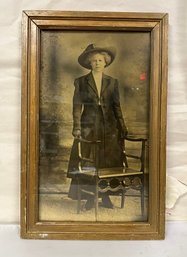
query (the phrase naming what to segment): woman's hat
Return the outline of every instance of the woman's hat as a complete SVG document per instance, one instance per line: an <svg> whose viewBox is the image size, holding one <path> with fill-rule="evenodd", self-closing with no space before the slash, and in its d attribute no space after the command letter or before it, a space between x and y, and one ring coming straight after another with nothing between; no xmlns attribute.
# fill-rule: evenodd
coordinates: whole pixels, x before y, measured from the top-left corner
<svg viewBox="0 0 187 257"><path fill-rule="evenodd" d="M115 57L116 53L116 52L115 48L111 47L102 47L98 46L95 44L91 44L87 46L87 47L82 53L79 57L78 60L79 64L85 68L90 69L91 69L91 67L88 61L87 60L88 56L90 53L94 53L95 51L95 53L106 52L111 57L110 62L106 64L106 67L110 65L113 61Z"/></svg>

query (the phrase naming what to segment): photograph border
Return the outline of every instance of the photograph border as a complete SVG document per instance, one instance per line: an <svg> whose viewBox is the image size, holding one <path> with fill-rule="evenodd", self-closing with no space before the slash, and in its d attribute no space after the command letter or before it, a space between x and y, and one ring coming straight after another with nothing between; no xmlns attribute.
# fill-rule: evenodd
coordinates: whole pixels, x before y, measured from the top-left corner
<svg viewBox="0 0 187 257"><path fill-rule="evenodd" d="M134 13L112 12L87 12L53 11L45 11L23 11L22 22L22 75L21 140L21 237L31 239L82 239L86 240L90 239L95 240L141 240L164 239L165 233L165 206L166 162L166 119L167 99L168 41L168 13ZM148 222L74 222L40 221L38 214L39 203L38 194L39 132L39 98L40 50L40 38L42 30L91 31L98 31L123 32L127 31L150 32L151 38L151 67L150 76L149 143L149 170L151 169L149 176L149 199Z"/></svg>

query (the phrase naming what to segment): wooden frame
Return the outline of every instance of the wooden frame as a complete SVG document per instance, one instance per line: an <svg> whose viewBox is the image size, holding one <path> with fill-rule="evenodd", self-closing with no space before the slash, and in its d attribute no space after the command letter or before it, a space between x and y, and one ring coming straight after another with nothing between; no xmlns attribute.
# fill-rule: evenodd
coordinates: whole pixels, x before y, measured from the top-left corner
<svg viewBox="0 0 187 257"><path fill-rule="evenodd" d="M21 176L21 237L33 239L106 239L110 240L133 239L142 239L146 240L155 239L164 239L165 223L165 183L166 161L166 106L167 84L167 41L168 15L164 13L123 13L91 12L73 12L51 11L24 11L22 22L22 111ZM38 211L38 184L39 178L38 173L39 153L39 93L38 89L40 85L39 73L40 69L40 56L41 50L40 46L41 32L46 30L55 31L59 30L70 31L118 31L123 32L131 31L138 32L149 32L151 36L151 56L150 79L149 139L149 169L151 170L149 178L149 215L147 222L90 222L40 221Z"/></svg>

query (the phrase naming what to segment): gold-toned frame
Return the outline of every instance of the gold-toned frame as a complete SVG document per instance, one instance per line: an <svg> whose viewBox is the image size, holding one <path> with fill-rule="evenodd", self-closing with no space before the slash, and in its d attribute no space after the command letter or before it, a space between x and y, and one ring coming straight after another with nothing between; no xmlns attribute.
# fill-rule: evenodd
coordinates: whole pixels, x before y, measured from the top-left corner
<svg viewBox="0 0 187 257"><path fill-rule="evenodd" d="M152 13L82 12L44 11L23 11L22 26L22 130L21 137L22 141L21 146L21 237L33 239L106 239L110 240L133 239L139 240L164 239L165 229L165 185L166 163L166 118L167 74L167 48L168 26L168 14L164 13ZM64 30L69 31L74 30L81 31L85 30L90 31L150 31L151 37L150 107L149 148L149 167L151 171L149 175L149 217L147 222L123 222L119 223L99 222L40 222L38 216L38 164L39 158L38 154L39 146L39 75L40 49L40 36L41 30Z"/></svg>

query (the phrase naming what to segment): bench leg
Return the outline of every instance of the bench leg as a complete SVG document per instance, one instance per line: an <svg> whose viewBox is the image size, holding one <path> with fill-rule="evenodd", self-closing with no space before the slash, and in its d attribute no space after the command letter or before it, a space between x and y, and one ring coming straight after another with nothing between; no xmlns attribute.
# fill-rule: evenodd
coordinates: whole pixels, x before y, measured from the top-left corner
<svg viewBox="0 0 187 257"><path fill-rule="evenodd" d="M141 213L143 217L144 215L144 188L142 185L141 192Z"/></svg>
<svg viewBox="0 0 187 257"><path fill-rule="evenodd" d="M81 213L80 212L81 202L81 189L80 184L78 179L77 181L77 214Z"/></svg>
<svg viewBox="0 0 187 257"><path fill-rule="evenodd" d="M122 190L121 201L121 208L124 208L125 200L125 190Z"/></svg>
<svg viewBox="0 0 187 257"><path fill-rule="evenodd" d="M95 195L95 216L97 222L98 219L98 186L96 182Z"/></svg>

